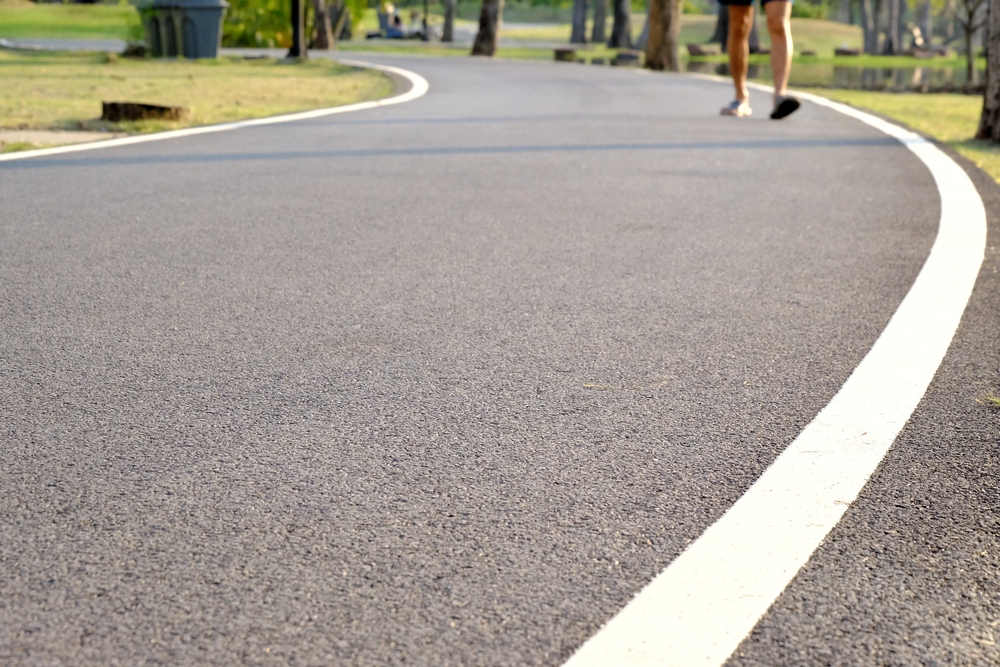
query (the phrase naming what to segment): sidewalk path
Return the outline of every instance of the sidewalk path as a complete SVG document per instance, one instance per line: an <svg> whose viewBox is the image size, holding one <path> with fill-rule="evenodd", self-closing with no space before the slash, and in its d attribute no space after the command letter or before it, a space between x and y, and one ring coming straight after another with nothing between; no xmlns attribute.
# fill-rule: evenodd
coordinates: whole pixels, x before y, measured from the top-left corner
<svg viewBox="0 0 1000 667"><path fill-rule="evenodd" d="M403 105L300 122L0 163L0 452L5 482L0 501L0 654L6 662L369 665L558 665L734 503L837 391L877 338L914 281L935 240L940 202L928 171L906 148L871 128L811 103L780 124L766 120L767 98L754 93L755 116L741 121L717 116L730 88L694 78L545 63L355 56L416 71L431 83L428 95ZM996 607L998 415L974 401L997 380L997 231L992 229L987 260L954 346L920 409L859 500L730 661L733 665L996 662ZM977 180L994 221L997 187Z"/></svg>

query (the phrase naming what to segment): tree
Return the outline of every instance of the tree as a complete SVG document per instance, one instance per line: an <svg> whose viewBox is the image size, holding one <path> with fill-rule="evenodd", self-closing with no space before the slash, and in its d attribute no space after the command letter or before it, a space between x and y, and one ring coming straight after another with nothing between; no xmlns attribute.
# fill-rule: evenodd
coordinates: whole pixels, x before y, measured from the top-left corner
<svg viewBox="0 0 1000 667"><path fill-rule="evenodd" d="M986 76L986 84L984 94L984 103L979 127L975 137L1000 143L1000 0L989 0L983 39L987 59Z"/></svg>
<svg viewBox="0 0 1000 667"><path fill-rule="evenodd" d="M632 48L633 45L631 31L631 0L614 0L614 21L611 35L608 46L612 48Z"/></svg>
<svg viewBox="0 0 1000 667"><path fill-rule="evenodd" d="M646 14L642 30L635 44L635 48L639 50L645 51L648 43L650 24L650 11L652 3L648 0L647 0L646 7Z"/></svg>
<svg viewBox="0 0 1000 667"><path fill-rule="evenodd" d="M608 0L595 0L594 20L591 38L591 42L597 44L603 44L607 40L606 31L606 20L608 5Z"/></svg>
<svg viewBox="0 0 1000 667"><path fill-rule="evenodd" d="M932 21L931 0L926 0L920 4L918 11L918 26L922 38L926 46L930 46L932 34Z"/></svg>
<svg viewBox="0 0 1000 667"><path fill-rule="evenodd" d="M726 52L726 45L728 38L728 30L729 18L728 7L719 3L717 11L717 20L713 34L707 44L712 44L717 43L721 45L722 52Z"/></svg>
<svg viewBox="0 0 1000 667"><path fill-rule="evenodd" d="M455 0L444 0L444 22L441 41L444 42L452 42L454 38L453 35L455 7Z"/></svg>
<svg viewBox="0 0 1000 667"><path fill-rule="evenodd" d="M331 24L330 15L324 0L313 0L314 32L312 43L312 48L320 50L328 50L332 48L334 43L333 28Z"/></svg>
<svg viewBox="0 0 1000 667"><path fill-rule="evenodd" d="M352 28L354 22L352 9L342 0L338 0L332 9L328 6L328 11L332 25L332 34L331 49L336 49L336 40L346 39L350 39L352 35Z"/></svg>
<svg viewBox="0 0 1000 667"><path fill-rule="evenodd" d="M900 19L900 0L888 0L888 24L886 30L886 37L883 47L883 55L895 55L900 49L899 27Z"/></svg>
<svg viewBox="0 0 1000 667"><path fill-rule="evenodd" d="M879 16L881 8L881 0L860 0L861 16L861 21L864 38L864 53L869 54L876 54L878 49L879 33Z"/></svg>
<svg viewBox="0 0 1000 667"><path fill-rule="evenodd" d="M649 34L646 49L646 67L655 70L662 70L679 71L679 55L678 36L681 22L682 8L681 0L649 0Z"/></svg>
<svg viewBox="0 0 1000 667"><path fill-rule="evenodd" d="M572 16L572 27L570 41L572 43L579 43L583 44L587 43L586 31L587 5L587 0L574 0Z"/></svg>
<svg viewBox="0 0 1000 667"><path fill-rule="evenodd" d="M479 21L479 29L473 44L472 55L493 56L496 51L498 39L498 24L502 15L504 0L483 0Z"/></svg>
<svg viewBox="0 0 1000 667"><path fill-rule="evenodd" d="M303 0L291 0L292 43L289 51L286 57L291 58L303 59L307 57L307 53L304 40L305 8Z"/></svg>
<svg viewBox="0 0 1000 667"><path fill-rule="evenodd" d="M958 6L957 19L963 30L967 64L966 75L966 85L974 85L978 78L978 71L975 65L975 54L973 43L975 34L984 24L986 20L985 12L986 0L960 0Z"/></svg>

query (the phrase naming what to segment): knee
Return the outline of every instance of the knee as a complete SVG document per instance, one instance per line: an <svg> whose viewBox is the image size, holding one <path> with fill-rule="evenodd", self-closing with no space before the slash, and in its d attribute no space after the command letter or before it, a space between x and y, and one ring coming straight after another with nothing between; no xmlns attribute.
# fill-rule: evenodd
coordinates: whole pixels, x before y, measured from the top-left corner
<svg viewBox="0 0 1000 667"><path fill-rule="evenodd" d="M770 34L784 34L788 26L788 21L782 16L768 15L766 21L768 30Z"/></svg>
<svg viewBox="0 0 1000 667"><path fill-rule="evenodd" d="M753 19L752 8L740 6L734 7L731 6L729 17L730 27L730 31L736 36L741 38L746 37L750 34L752 27Z"/></svg>

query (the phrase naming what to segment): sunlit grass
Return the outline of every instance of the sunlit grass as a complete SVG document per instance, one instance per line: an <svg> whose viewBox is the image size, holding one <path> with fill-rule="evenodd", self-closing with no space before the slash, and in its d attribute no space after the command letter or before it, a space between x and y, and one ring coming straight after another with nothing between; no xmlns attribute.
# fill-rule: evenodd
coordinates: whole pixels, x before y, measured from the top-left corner
<svg viewBox="0 0 1000 667"><path fill-rule="evenodd" d="M983 103L980 96L949 94L905 94L862 91L817 89L810 91L837 101L868 109L903 122L919 132L945 143L970 160L1000 182L1000 145L974 139L977 130Z"/></svg>
<svg viewBox="0 0 1000 667"><path fill-rule="evenodd" d="M130 32L138 23L138 14L135 8L128 4L110 5L62 4L37 4L0 0L0 37L13 38L31 37L38 38L117 39L125 40L130 37Z"/></svg>
<svg viewBox="0 0 1000 667"><path fill-rule="evenodd" d="M4 95L0 99L0 127L23 129L115 129L139 133L244 119L341 105L388 96L395 88L391 80L377 71L348 67L321 58L293 65L274 60L245 60L233 57L202 61L122 60L109 64L103 54L0 51L0 78L4 85ZM124 101L190 107L191 117L181 122L149 121L113 124L100 121L101 101Z"/></svg>

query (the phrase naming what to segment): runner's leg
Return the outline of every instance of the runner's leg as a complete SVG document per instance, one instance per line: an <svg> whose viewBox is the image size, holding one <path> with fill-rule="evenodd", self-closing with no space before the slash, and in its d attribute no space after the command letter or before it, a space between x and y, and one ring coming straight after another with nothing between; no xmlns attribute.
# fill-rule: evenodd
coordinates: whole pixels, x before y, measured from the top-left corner
<svg viewBox="0 0 1000 667"><path fill-rule="evenodd" d="M729 5L729 30L727 42L731 71L736 91L736 100L747 104L750 96L746 85L747 79L749 51L749 35L752 28L754 5Z"/></svg>
<svg viewBox="0 0 1000 667"><path fill-rule="evenodd" d="M771 52L770 56L775 92L775 99L785 95L790 72L793 52L793 46L790 28L790 21L792 2L785 0L769 0L764 6L771 43Z"/></svg>

